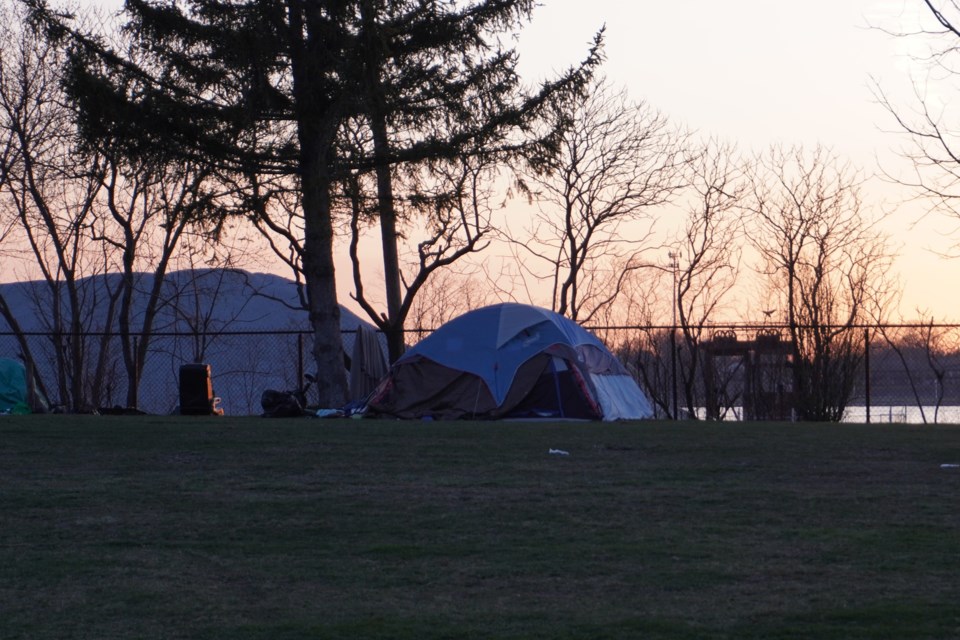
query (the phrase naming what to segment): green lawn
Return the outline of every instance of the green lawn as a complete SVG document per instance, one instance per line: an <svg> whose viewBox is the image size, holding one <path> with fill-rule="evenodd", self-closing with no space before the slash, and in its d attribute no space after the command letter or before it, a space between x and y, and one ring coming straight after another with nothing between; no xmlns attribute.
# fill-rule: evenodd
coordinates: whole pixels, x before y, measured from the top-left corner
<svg viewBox="0 0 960 640"><path fill-rule="evenodd" d="M943 463L960 463L960 427L650 423L623 424L417 423L229 418L27 416L0 418L0 639L188 638L192 639L435 638L943 639L960 637L960 469L940 468ZM549 455L550 448L567 450L570 456Z"/></svg>

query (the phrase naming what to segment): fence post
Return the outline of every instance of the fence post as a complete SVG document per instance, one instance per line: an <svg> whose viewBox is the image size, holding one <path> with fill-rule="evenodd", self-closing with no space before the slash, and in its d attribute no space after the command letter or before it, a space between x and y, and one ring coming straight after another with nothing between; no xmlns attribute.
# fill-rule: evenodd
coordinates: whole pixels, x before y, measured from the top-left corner
<svg viewBox="0 0 960 640"><path fill-rule="evenodd" d="M303 355L304 342L302 333L297 333L297 343L298 365L298 376L296 384L297 388L301 388L304 382L304 353Z"/></svg>
<svg viewBox="0 0 960 640"><path fill-rule="evenodd" d="M133 337L133 351L132 355L133 369L133 374L134 378L132 388L132 408L137 409L139 408L139 395L140 373L139 350L139 337Z"/></svg>
<svg viewBox="0 0 960 640"><path fill-rule="evenodd" d="M678 399L677 376L677 355L676 332L676 325L671 328L671 357L672 367L671 365L673 420L679 420Z"/></svg>
<svg viewBox="0 0 960 640"><path fill-rule="evenodd" d="M870 364L870 331L867 327L864 331L865 355L864 363L865 377L865 407L866 423L871 424L871 387Z"/></svg>

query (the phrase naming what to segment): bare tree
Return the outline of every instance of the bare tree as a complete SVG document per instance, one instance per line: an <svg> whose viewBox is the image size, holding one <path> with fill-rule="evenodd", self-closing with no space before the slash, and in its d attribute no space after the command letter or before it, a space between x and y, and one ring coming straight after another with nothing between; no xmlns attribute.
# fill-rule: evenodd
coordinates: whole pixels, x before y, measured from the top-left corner
<svg viewBox="0 0 960 640"><path fill-rule="evenodd" d="M381 301L370 296L365 285L370 275L361 248L367 232L379 225L376 177L368 173L355 172L337 183L332 203L341 223L338 233L347 239L354 289L351 296L385 335L400 335L401 345L391 344L391 358L402 355L403 328L412 310L418 308L418 316L429 303L417 298L430 279L469 255L483 251L493 230L495 168L480 155L433 163L428 166L397 166L390 186L397 191L391 200L397 236L393 244L397 252L400 283L400 300L392 314L378 308ZM298 190L286 180L266 180L256 177L249 180L257 195L250 200L260 203L252 221L272 251L290 270L301 291L301 302L306 305L302 290L303 224ZM435 294L440 291L435 287L428 287Z"/></svg>
<svg viewBox="0 0 960 640"><path fill-rule="evenodd" d="M429 281L425 283L410 309L408 331L414 331L418 339L447 322L473 309L495 303L496 300L484 281L476 277L474 272L460 272L447 269L437 272Z"/></svg>
<svg viewBox="0 0 960 640"><path fill-rule="evenodd" d="M896 358L903 370L903 378L897 378L902 389L904 379L924 424L939 422L940 411L947 393L947 376L956 360L958 339L955 327L937 325L931 316L923 320L924 312L918 312L921 319L919 323L898 325L878 324L878 332L883 339L886 347ZM932 393L924 391L932 386Z"/></svg>
<svg viewBox="0 0 960 640"><path fill-rule="evenodd" d="M208 357L211 346L226 333L237 329L237 323L251 301L259 293L249 280L246 272L240 268L245 252L242 247L232 246L227 242L214 243L204 234L193 234L181 241L181 249L175 257L176 277L164 279L161 295L165 306L169 307L173 318L172 329L190 336L191 346L185 358L194 363L203 363Z"/></svg>
<svg viewBox="0 0 960 640"><path fill-rule="evenodd" d="M585 100L556 104L553 116L555 125L564 124L559 155L539 162L527 176L529 189L540 209L522 237L513 237L513 242L534 261L521 260L531 278L549 282L553 310L585 323L616 300L630 274L645 265L636 253L649 248L653 207L666 203L685 185L685 167L689 160L687 134L671 124L665 116L645 103L631 102L624 89L616 90L607 80L595 80Z"/></svg>
<svg viewBox="0 0 960 640"><path fill-rule="evenodd" d="M163 291L166 276L185 236L196 235L206 228L217 229L211 211L216 208L216 194L211 191L209 171L188 163L172 164L155 163L131 165L105 154L110 159L103 186L104 210L94 223L94 238L107 249L110 270L118 274L116 292L120 300L117 316L117 325L127 379L126 405L136 406L139 383L150 346L157 316L168 302Z"/></svg>
<svg viewBox="0 0 960 640"><path fill-rule="evenodd" d="M488 244L488 237L494 232L492 199L495 170L484 158L467 156L453 161L434 163L426 173L414 166L394 181L399 193L413 194L393 201L400 221L404 221L402 237L407 243L394 242L399 246L401 298L399 306L390 313L379 311L365 291L362 264L359 251L363 219L373 219L369 201L364 198L358 182L351 194L350 252L353 268L354 298L371 320L388 337L391 361L403 353L402 344L396 344L398 335L401 340L405 323L423 288L434 274L452 266L466 256L482 251Z"/></svg>
<svg viewBox="0 0 960 640"><path fill-rule="evenodd" d="M65 351L67 339L58 340L55 370L61 372L60 386L69 385L74 409L82 396L93 406L111 400L116 383L113 376L115 332L119 333L126 387L126 406L135 406L139 381L157 314L164 303L161 294L164 277L183 233L215 208L208 185L209 173L186 162L176 165L155 158L132 165L111 152L108 141L80 146L73 114L61 89L61 72L66 61L61 48L30 29L18 30L24 16L18 21L4 20L8 31L3 54L2 99L5 139L3 159L8 213L5 229L16 222L21 235L20 249L28 247L27 260L38 265L47 286L34 296L53 336L69 335L70 352ZM11 327L18 327L13 310L3 302L0 307ZM81 330L101 332L96 345L79 335ZM81 373L83 360L92 358L89 372ZM29 354L25 340L20 349Z"/></svg>
<svg viewBox="0 0 960 640"><path fill-rule="evenodd" d="M92 249L91 226L107 168L102 156L80 154L75 150L76 133L59 84L65 53L28 28L21 11L6 5L0 40L4 43L0 53L0 132L3 138L0 215L6 221L3 226L16 225L16 242L5 244L5 250L26 258L40 272L46 290L36 298L43 307L41 316L53 338L53 366L61 403L76 411L97 400L86 397L84 384L87 377L88 345L85 336L91 317L84 314L102 306L88 297L99 293L84 287L84 276L104 273L103 255ZM23 354L32 365L34 357L26 347ZM15 313L4 303L5 315ZM10 326L18 326L7 317ZM107 309L113 310L113 299Z"/></svg>
<svg viewBox="0 0 960 640"><path fill-rule="evenodd" d="M922 75L912 77L913 100L911 104L895 103L879 83L875 83L873 88L876 99L893 117L899 133L906 134L908 142L900 153L912 164L912 173L888 171L888 176L894 181L911 189L918 196L929 199L933 209L960 219L960 132L954 124L957 115L948 96L955 90L955 82L960 70L960 3L955 0L923 0L925 14L918 25L907 31L885 29L895 37L912 38L917 44L924 43L929 49L914 56L913 61Z"/></svg>
<svg viewBox="0 0 960 640"><path fill-rule="evenodd" d="M886 277L893 258L884 235L875 229L876 220L867 215L860 196L861 177L850 166L838 160L829 150L819 147L811 152L775 147L759 159L751 180L749 237L759 254L759 270L785 321L796 354L793 369L795 404L803 420L839 421L851 395L863 357L863 341L854 328L870 316L871 307L879 303L888 288Z"/></svg>
<svg viewBox="0 0 960 640"><path fill-rule="evenodd" d="M682 344L678 365L684 403L688 416L695 417L705 395L700 391L702 367L700 345L707 327L736 284L740 269L743 228L740 216L748 188L744 166L736 157L736 151L731 145L708 140L702 153L690 163L690 198L686 222L671 253L673 259L676 313ZM718 419L720 411L718 407L707 407L707 417ZM717 374L710 379L722 379Z"/></svg>

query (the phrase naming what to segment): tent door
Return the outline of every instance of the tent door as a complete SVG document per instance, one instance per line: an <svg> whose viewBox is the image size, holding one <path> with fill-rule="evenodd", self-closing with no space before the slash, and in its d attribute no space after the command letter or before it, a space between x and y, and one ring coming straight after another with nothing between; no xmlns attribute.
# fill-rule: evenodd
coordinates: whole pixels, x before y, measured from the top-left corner
<svg viewBox="0 0 960 640"><path fill-rule="evenodd" d="M577 373L564 359L554 356L547 360L531 390L509 413L507 417L524 417L594 419L599 417L593 403L585 396L585 391Z"/></svg>

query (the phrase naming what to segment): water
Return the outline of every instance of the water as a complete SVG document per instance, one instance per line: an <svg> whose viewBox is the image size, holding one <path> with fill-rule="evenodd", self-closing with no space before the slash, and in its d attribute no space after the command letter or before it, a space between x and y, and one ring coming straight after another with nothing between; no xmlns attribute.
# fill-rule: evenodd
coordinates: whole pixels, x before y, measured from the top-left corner
<svg viewBox="0 0 960 640"><path fill-rule="evenodd" d="M960 424L960 406L940 406L938 411L935 406L924 406L922 413L919 406L889 405L870 407L870 423L890 423L923 424L925 415L927 424L937 423L944 424ZM847 406L843 422L866 423L866 408L862 406Z"/></svg>
<svg viewBox="0 0 960 640"><path fill-rule="evenodd" d="M903 405L873 405L870 409L870 423L875 424L890 423L913 424L924 424L924 414L927 424L960 424L960 405L940 406L938 412L935 406L924 406L922 414L920 407ZM866 406L848 406L845 412L843 423L866 423ZM742 420L742 407L733 407L727 416L725 420L736 421ZM701 408L697 411L702 420L705 416L705 410Z"/></svg>

